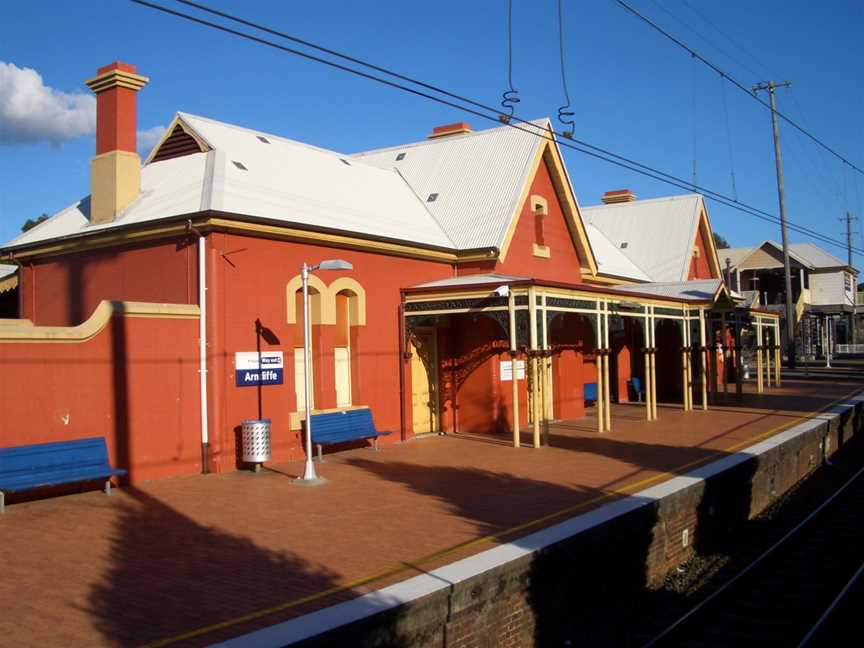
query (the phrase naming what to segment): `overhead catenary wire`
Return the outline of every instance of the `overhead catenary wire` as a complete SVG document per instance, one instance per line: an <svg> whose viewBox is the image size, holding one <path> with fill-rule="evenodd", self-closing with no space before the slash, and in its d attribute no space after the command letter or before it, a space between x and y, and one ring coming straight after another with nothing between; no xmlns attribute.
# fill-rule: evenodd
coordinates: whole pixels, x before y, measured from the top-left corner
<svg viewBox="0 0 864 648"><path fill-rule="evenodd" d="M507 0L507 58L508 80L508 90L503 93L501 104L509 113L507 116L501 115L501 121L505 123L514 116L515 106L521 101L518 95L518 91L514 88L512 71L513 67L512 38L512 0Z"/></svg>
<svg viewBox="0 0 864 648"><path fill-rule="evenodd" d="M722 76L726 77L734 86L771 111L771 105L754 94L750 89L708 59L703 55L663 28L633 7L624 0L614 0L623 8L650 26L655 30L699 60L704 64ZM776 116L787 123L860 174L864 175L864 171L848 159L780 111L775 111Z"/></svg>
<svg viewBox="0 0 864 648"><path fill-rule="evenodd" d="M732 139L727 101L725 87L726 79L720 76L721 97L725 123L730 167L731 185L734 199L738 199L735 175L735 165L734 160Z"/></svg>
<svg viewBox="0 0 864 648"><path fill-rule="evenodd" d="M444 95L462 103L436 96L427 92L306 52L277 43L270 40L145 0L130 0L130 2L207 27L344 71L355 75L477 116L485 120L496 122L500 120L501 114L499 110L479 102L409 77L294 37L188 0L175 1L244 25L303 44L309 47L381 72ZM561 134L552 129L546 129L515 115L508 122L508 126L645 176L688 191L696 191L719 203L768 222L779 223L779 217L715 191L688 182L678 177L647 165L577 139L562 142L555 137ZM813 230L790 222L788 228L825 243L845 248L846 244ZM854 248L860 254L864 254L864 248ZM468 107L463 104L468 104L477 108Z"/></svg>
<svg viewBox="0 0 864 648"><path fill-rule="evenodd" d="M575 131L575 123L572 118L575 113L571 109L571 102L567 84L565 64L564 41L563 0L558 0L559 45L560 68L565 104L558 108L558 120L563 124L570 127L568 131L565 127L563 135L571 140Z"/></svg>

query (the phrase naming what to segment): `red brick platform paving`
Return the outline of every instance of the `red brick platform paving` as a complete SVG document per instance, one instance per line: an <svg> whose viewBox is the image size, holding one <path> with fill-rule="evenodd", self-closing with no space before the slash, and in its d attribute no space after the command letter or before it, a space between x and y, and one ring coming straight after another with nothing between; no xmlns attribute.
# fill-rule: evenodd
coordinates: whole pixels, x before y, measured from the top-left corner
<svg viewBox="0 0 864 648"><path fill-rule="evenodd" d="M787 383L763 395L747 394L740 403L732 397L707 411L684 412L672 405L659 407L659 422L646 423L641 405L615 405L612 432L600 436L591 417L551 425L548 448L516 450L497 437L433 437L387 447L380 454L364 449L328 457L319 470L330 482L320 487L301 487L291 483L303 463L282 464L260 474L242 473L177 478L119 490L110 499L97 491L10 505L0 521L0 646L185 644L202 645L260 627L366 592L475 552L693 468L769 436L857 390L854 383Z"/></svg>

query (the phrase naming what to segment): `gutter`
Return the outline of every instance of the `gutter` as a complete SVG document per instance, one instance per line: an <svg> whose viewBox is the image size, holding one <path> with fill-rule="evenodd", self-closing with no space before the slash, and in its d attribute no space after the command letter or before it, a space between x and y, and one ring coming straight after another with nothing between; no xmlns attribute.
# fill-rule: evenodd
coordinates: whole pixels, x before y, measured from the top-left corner
<svg viewBox="0 0 864 648"><path fill-rule="evenodd" d="M193 225L191 220L187 220L186 227L189 233L197 235L198 239L198 304L200 312L199 321L199 377L200 399L200 425L202 473L206 475L209 471L209 431L208 412L209 408L207 382L207 305L206 294L207 290L206 273L206 237L197 229Z"/></svg>

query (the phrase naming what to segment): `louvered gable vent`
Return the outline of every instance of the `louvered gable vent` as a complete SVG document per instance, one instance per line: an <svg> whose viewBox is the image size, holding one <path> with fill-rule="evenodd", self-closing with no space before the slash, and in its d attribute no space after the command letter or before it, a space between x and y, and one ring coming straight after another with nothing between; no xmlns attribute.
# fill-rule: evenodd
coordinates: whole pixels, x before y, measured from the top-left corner
<svg viewBox="0 0 864 648"><path fill-rule="evenodd" d="M165 139L151 160L151 163L197 153L205 151L194 138L190 135L178 124L177 124L169 137Z"/></svg>

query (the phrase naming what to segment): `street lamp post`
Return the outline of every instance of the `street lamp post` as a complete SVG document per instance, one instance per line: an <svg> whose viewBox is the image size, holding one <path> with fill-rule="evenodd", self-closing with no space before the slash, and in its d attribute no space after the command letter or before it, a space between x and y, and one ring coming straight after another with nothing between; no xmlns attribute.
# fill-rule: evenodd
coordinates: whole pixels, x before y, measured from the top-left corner
<svg viewBox="0 0 864 648"><path fill-rule="evenodd" d="M310 399L311 387L310 364L310 347L311 329L309 319L308 282L310 274L316 270L352 270L352 263L338 259L334 260L326 260L311 266L304 262L301 266L304 333L304 353L303 357L305 406L306 460L304 475L297 480L306 483L312 483L318 480L313 461L311 434L311 412Z"/></svg>

